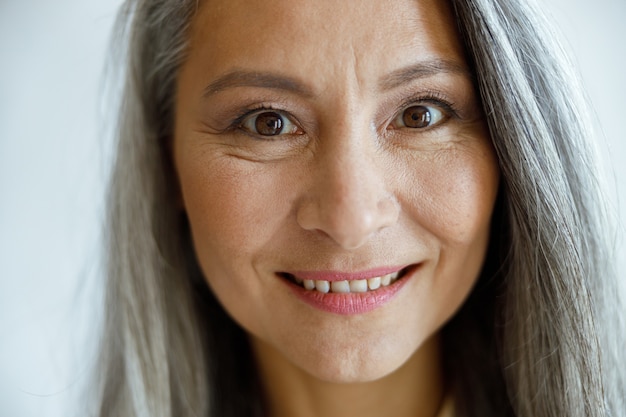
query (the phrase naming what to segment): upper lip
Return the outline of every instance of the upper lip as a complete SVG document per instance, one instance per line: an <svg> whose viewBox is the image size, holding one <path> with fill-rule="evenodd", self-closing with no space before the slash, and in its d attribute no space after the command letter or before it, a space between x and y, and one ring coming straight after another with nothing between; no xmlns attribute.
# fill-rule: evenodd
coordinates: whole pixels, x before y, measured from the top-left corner
<svg viewBox="0 0 626 417"><path fill-rule="evenodd" d="M374 268L367 270L352 272L347 272L328 270L304 271L286 271L284 272L304 280L321 280L333 282L334 281L343 281L360 280L385 276L385 275L400 271L410 265L403 265L399 266L386 266Z"/></svg>

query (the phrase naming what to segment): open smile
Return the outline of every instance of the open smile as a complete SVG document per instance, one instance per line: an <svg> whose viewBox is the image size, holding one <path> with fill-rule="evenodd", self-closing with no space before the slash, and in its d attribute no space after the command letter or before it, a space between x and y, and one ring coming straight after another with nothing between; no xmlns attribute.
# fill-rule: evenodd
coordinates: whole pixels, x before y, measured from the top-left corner
<svg viewBox="0 0 626 417"><path fill-rule="evenodd" d="M323 293L363 293L371 291L375 291L381 288L389 286L405 275L407 268L393 272L378 276L374 276L370 278L352 279L336 279L332 280L320 279L306 279L301 276L295 275L288 273L280 273L283 277L300 286L307 290ZM334 275L335 278L340 278L340 275Z"/></svg>
<svg viewBox="0 0 626 417"><path fill-rule="evenodd" d="M278 274L286 282L297 297L306 303L318 309L336 314L349 315L365 313L378 308L392 300L418 268L419 263L402 268L385 268L357 273L323 272L296 272L290 273L282 272Z"/></svg>

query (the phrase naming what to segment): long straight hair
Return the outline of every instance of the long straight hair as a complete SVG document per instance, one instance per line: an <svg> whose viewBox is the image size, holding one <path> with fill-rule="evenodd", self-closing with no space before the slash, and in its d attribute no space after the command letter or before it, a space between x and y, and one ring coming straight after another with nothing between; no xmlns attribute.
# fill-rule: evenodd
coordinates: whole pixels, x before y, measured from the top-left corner
<svg viewBox="0 0 626 417"><path fill-rule="evenodd" d="M452 0L452 5L475 77L501 170L501 188L492 223L492 236L484 270L466 304L443 329L445 367L460 417L521 416L617 417L624 409L624 374L618 362L624 331L618 324L619 300L607 246L608 238L590 130L578 84L547 22L529 0ZM96 416L189 417L194 416L227 417L262 416L263 406L255 368L244 332L227 316L206 285L194 257L186 217L176 209L176 186L169 149L173 134L174 100L178 70L186 58L189 30L200 0L127 0L120 12L113 46L120 54L125 69L117 133L117 152L108 196L106 314L95 391Z"/></svg>

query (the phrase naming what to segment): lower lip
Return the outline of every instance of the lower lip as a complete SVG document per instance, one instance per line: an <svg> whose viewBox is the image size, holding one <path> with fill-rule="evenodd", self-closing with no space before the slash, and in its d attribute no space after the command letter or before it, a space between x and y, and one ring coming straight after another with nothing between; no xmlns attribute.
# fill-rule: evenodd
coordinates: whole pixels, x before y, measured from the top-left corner
<svg viewBox="0 0 626 417"><path fill-rule="evenodd" d="M314 290L308 290L289 281L285 281L298 298L313 307L323 311L341 315L352 315L363 314L371 311L383 306L391 301L395 297L408 281L415 270L414 267L409 270L399 279L389 286L381 287L376 290L362 293L324 293Z"/></svg>

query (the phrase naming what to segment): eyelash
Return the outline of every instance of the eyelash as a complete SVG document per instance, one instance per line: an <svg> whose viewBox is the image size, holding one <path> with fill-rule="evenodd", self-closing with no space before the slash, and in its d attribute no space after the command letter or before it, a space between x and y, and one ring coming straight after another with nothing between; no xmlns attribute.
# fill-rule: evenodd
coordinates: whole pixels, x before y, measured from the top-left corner
<svg viewBox="0 0 626 417"><path fill-rule="evenodd" d="M394 114L396 114L412 106L420 105L425 103L440 107L448 116L458 118L459 114L456 105L445 96L439 92L435 91L427 91L426 93L422 93L416 96L412 96L406 100L399 106Z"/></svg>
<svg viewBox="0 0 626 417"><path fill-rule="evenodd" d="M273 111L278 113L283 114L284 112L271 106L271 105L260 104L255 106L248 107L242 110L235 118L230 124L230 128L241 128L244 122L247 118L255 113L262 111Z"/></svg>
<svg viewBox="0 0 626 417"><path fill-rule="evenodd" d="M455 105L443 95L436 91L429 91L404 100L394 113L394 118L401 112L412 106L417 106L423 104L429 104L439 107L448 117L459 118L459 113ZM231 131L238 130L244 130L243 125L247 118L257 113L261 113L267 111L275 112L293 120L294 118L289 113L266 104L259 104L243 109L232 121L227 129ZM433 128L439 127L436 124ZM428 126L425 130L431 129ZM247 133L253 134L251 131Z"/></svg>

